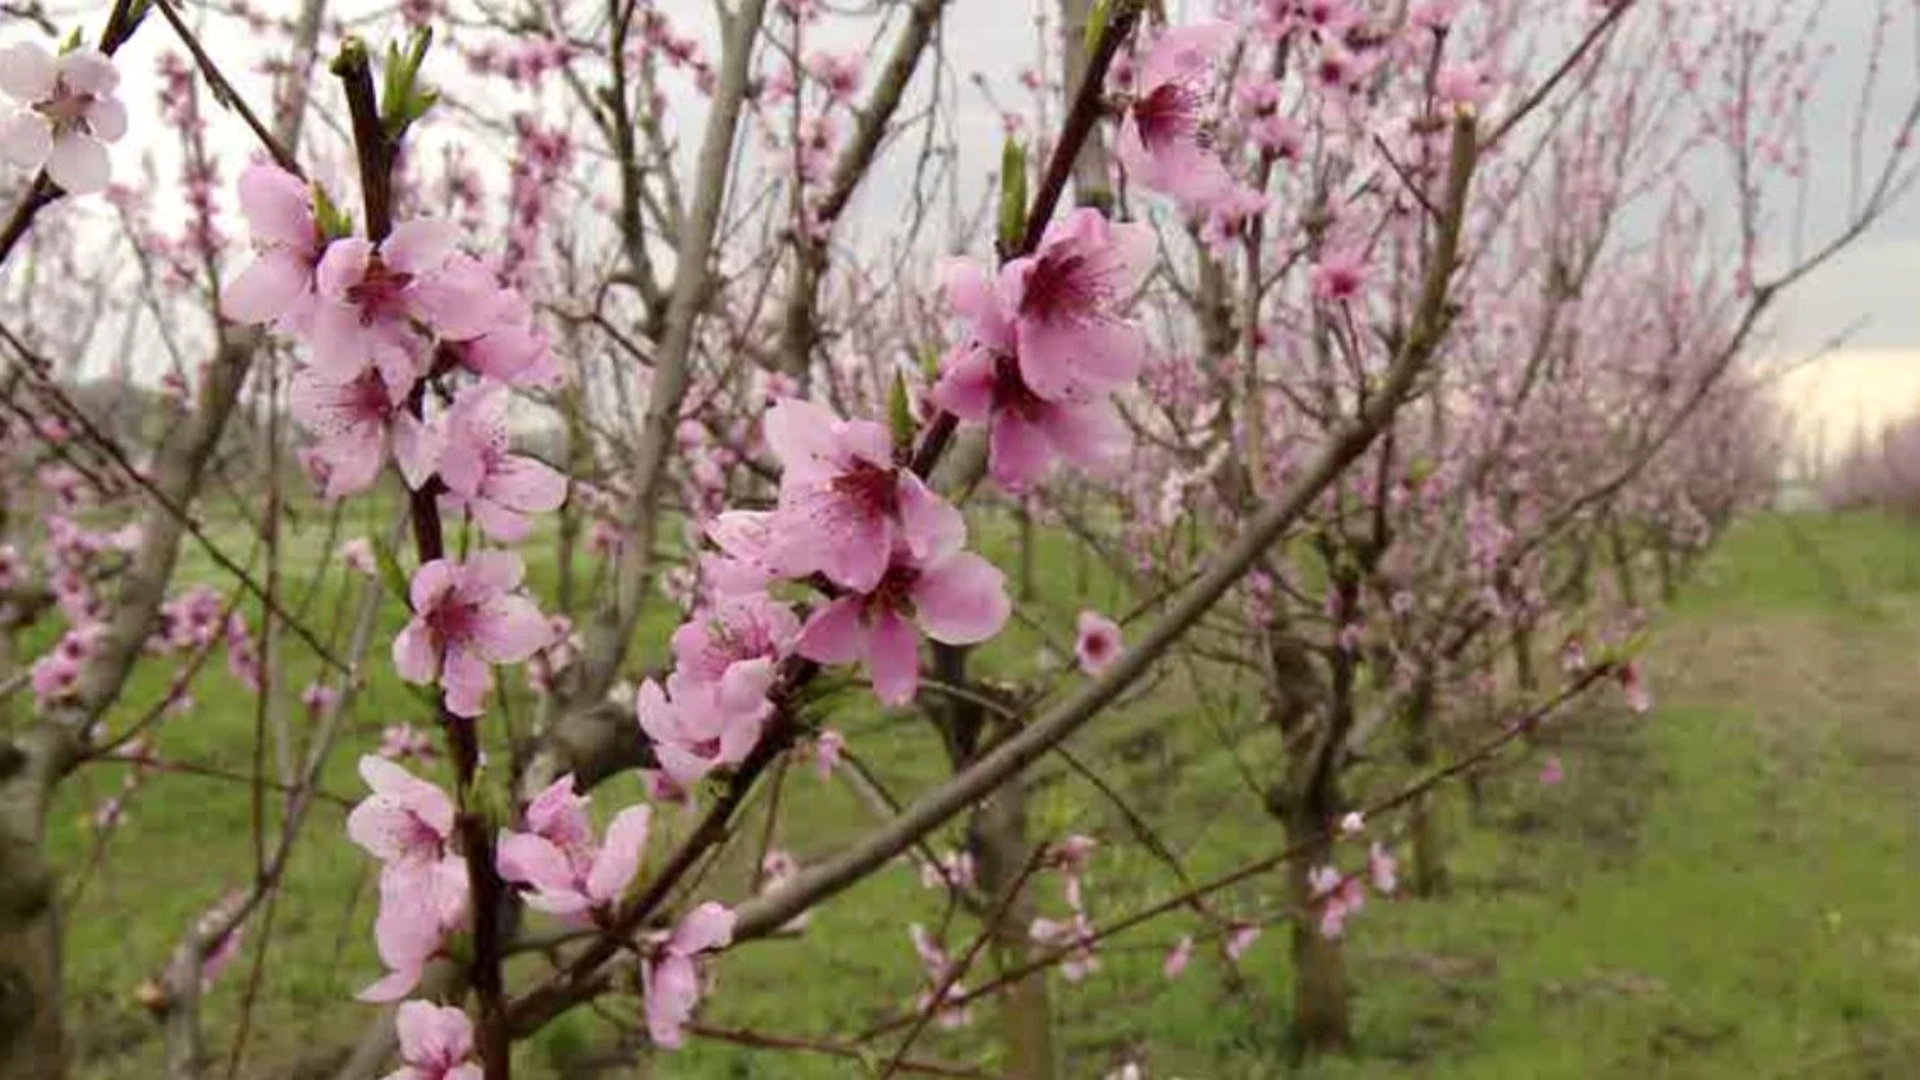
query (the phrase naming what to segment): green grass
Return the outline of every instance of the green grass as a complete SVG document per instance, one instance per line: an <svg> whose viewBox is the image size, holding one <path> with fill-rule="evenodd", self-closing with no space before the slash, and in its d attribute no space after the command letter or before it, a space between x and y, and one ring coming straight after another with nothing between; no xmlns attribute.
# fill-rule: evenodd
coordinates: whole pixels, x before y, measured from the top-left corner
<svg viewBox="0 0 1920 1080"><path fill-rule="evenodd" d="M1606 700L1556 722L1543 739L1567 764L1563 785L1539 786L1540 749L1514 755L1489 783L1477 813L1455 791L1443 803L1456 885L1445 900L1373 901L1352 923L1348 946L1358 1044L1353 1057L1315 1063L1300 1074L1325 1077L1920 1076L1920 724L1911 711L1920 616L1920 526L1886 517L1766 517L1737 528L1661 623L1651 659L1660 706L1635 720ZM97 872L81 875L95 840L80 819L121 781L122 766L90 767L64 789L50 828L69 891L82 887L67 936L71 1018L90 1079L158 1075L159 1032L132 996L192 919L251 865L251 813L244 786L184 776L160 777L136 795ZM1206 946L1183 979L1170 985L1158 973L1166 945L1198 924L1182 913L1112 941L1092 979L1051 984L1068 1079L1097 1078L1124 1054L1143 1056L1157 1079L1238 1080L1294 1074L1286 1051L1287 927L1270 926L1232 979ZM921 985L905 924L941 924L945 907L905 864L873 876L817 913L804 936L753 945L719 962L709 1024L836 1041L909 1004ZM1250 785L1276 767L1277 747L1242 712L1231 750L1191 704L1205 690L1182 673L1075 745L1202 880L1282 846ZM343 839L339 809L321 806L295 861L273 931L243 1076L259 1076L358 1030L367 1013L348 996L375 976L366 860ZM1050 763L1031 805L1034 834L1091 830L1105 840L1087 884L1098 921L1175 891L1175 877L1143 851L1093 786ZM1039 559L1047 635L1022 629L984 654L983 670L1027 674L1045 637L1065 641L1079 606L1118 611L1118 586L1049 537ZM253 711L217 661L195 688L201 707L167 723L160 743L168 757L248 771ZM835 720L893 789L908 793L943 776L946 763L922 720L867 711ZM865 1076L856 1062L699 1041L653 1066L657 1077L807 1079ZM872 818L845 789L795 767L782 790L789 823L778 839L805 861L828 853ZM551 1026L521 1051L526 1076L556 1076L605 1051L617 1033L609 1021L582 1011ZM205 1002L210 1045L225 1055L261 927L255 922L246 953ZM417 709L375 655L355 746ZM993 1013L982 1007L971 1030L926 1033L914 1053L955 1062L991 1062ZM1281 909L1280 881L1269 875L1226 891L1218 908L1253 918ZM170 672L154 664L131 691L120 723L159 693ZM329 767L328 789L357 798L350 752ZM737 898L747 870L738 857L715 873L713 889ZM1385 792L1400 773L1357 776L1360 794ZM296 536L303 559L321 551L322 522ZM657 859L684 823L666 818L650 845ZM603 812L633 796L626 783L596 797ZM1042 911L1061 913L1057 883L1040 884ZM611 998L608 1015L637 1021L633 999ZM957 952L972 933L962 916L948 941ZM951 828L933 846L960 842Z"/></svg>

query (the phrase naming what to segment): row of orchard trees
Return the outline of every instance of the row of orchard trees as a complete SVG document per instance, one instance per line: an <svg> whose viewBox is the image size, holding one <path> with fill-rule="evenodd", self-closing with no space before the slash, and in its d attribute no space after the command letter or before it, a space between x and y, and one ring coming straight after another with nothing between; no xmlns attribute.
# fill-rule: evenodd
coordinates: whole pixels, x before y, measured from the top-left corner
<svg viewBox="0 0 1920 1080"><path fill-rule="evenodd" d="M320 1058L344 1076L508 1077L514 1044L589 1003L660 1051L703 1036L972 1075L1061 1076L1052 970L1085 977L1107 938L1176 911L1200 920L1165 963L1177 977L1199 938L1236 961L1265 922L1290 922L1292 1039L1309 1054L1351 1041L1340 937L1369 889L1443 890L1446 844L1435 799L1600 684L1648 704L1636 653L1646 609L1772 480L1775 420L1743 364L1773 299L1869 227L1903 185L1907 128L1857 127L1858 196L1832 239L1785 265L1766 240L1812 170L1804 119L1822 63L1809 5L1515 0L1270 0L1201 17L1122 0L1038 12L1035 65L1007 86L957 76L965 34L945 0L899 0L848 14L805 0L736 0L710 17L640 0L185 10L171 0L119 0L69 38L32 5L0 41L7 218L0 239L6 485L0 488L0 975L0 1077L57 1077L72 1063L61 1010L60 915L45 816L57 787L88 767L117 762L129 781L95 816L104 837L146 784L169 782L168 731L221 694L246 693L253 767L225 795L256 806L254 865L226 868L143 994L163 1025L166 1069L191 1078L213 1057L198 998L278 899L296 846L358 843L378 864L367 1036ZM1274 817L1273 858L1197 883L1118 791L1096 836L1046 834L1027 811L1027 769L1141 701L1138 686L1166 687L1216 730L1278 729L1246 809ZM907 914L925 993L865 1034L695 1026L741 988L713 971L896 859L914 860L975 928ZM898 796L839 732L875 704L912 716L950 776ZM1177 894L1097 923L1082 879L1099 841L1144 847L1179 873ZM805 798L777 795L791 758L811 757L884 811L866 834L821 838ZM1083 612L1031 568L1036 548L1060 541L1125 584L1127 611ZM355 759L371 790L340 830L310 821L330 762ZM973 649L1020 621L1079 660L987 665ZM966 1027L978 1000L996 1015L970 1047L979 1069L915 1051L927 1026ZM647 797L596 824L585 796L623 773L645 775ZM391 676L426 687L406 717L368 715L360 691ZM287 535L326 534L320 566L284 554ZM1043 917L1038 881L1065 883L1066 918ZM157 702L126 693L146 668L170 672ZM177 580L185 550L218 568L213 582ZM1270 903L1234 911L1224 891L1249 880ZM1019 537L1004 569L978 552L1002 531ZM707 868L741 853L760 869L738 882ZM1900 14L1889 7L1870 48L1875 74ZM978 136L985 102L1008 134L1003 148ZM958 820L961 850L936 855L930 838ZM158 73L152 97L134 95L130 64ZM344 591L334 607L308 603L323 578ZM552 960L534 971L506 961L533 947ZM767 846L817 850L804 868ZM124 133L152 136L137 164Z"/></svg>

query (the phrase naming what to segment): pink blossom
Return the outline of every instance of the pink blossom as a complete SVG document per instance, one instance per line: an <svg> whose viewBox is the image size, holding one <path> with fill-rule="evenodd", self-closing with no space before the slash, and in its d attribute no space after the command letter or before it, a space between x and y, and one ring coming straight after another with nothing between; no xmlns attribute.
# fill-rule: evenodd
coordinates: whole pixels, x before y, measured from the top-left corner
<svg viewBox="0 0 1920 1080"><path fill-rule="evenodd" d="M1119 388L1135 380L1145 359L1145 339L1140 327L1119 317L1119 308L1128 301L1153 264L1155 244L1151 231L1144 225L1110 223L1099 211L1083 206L1050 223L1035 253L1011 261L1000 272L997 289L1001 303L1012 312L1020 376L1037 395L1049 401L1084 401L1095 393Z"/></svg>
<svg viewBox="0 0 1920 1080"><path fill-rule="evenodd" d="M127 111L114 93L120 77L110 58L94 48L76 48L56 58L36 42L24 41L0 50L0 90L21 104L0 117L0 156L26 169L45 168L49 177L70 195L86 195L104 190L111 180L111 166L104 143L116 141L127 131Z"/></svg>
<svg viewBox="0 0 1920 1080"><path fill-rule="evenodd" d="M840 732L830 729L821 731L814 743L816 770L823 781L830 779L833 771L840 763L845 750L845 738Z"/></svg>
<svg viewBox="0 0 1920 1080"><path fill-rule="evenodd" d="M435 862L399 872L390 866L380 878L380 907L375 922L376 951L390 973L356 994L359 1001L382 1003L398 1000L417 986L426 963L442 951L447 938L465 925L468 907L468 872L464 861L459 855L450 855Z"/></svg>
<svg viewBox="0 0 1920 1080"><path fill-rule="evenodd" d="M290 383L289 410L296 422L317 439L311 456L322 466L324 496L333 500L371 487L391 452L408 487L419 488L433 472L434 438L405 408L405 390L396 387L379 371L370 367L341 380L327 378L312 370L297 372Z"/></svg>
<svg viewBox="0 0 1920 1080"><path fill-rule="evenodd" d="M997 634L1012 612L1001 572L979 556L958 550L965 533L950 536L923 561L902 545L894 548L892 561L870 591L844 596L823 606L808 619L796 648L800 655L825 665L863 661L878 698L887 705L902 705L914 697L919 680L919 649L915 623L932 639L951 645L975 644Z"/></svg>
<svg viewBox="0 0 1920 1080"><path fill-rule="evenodd" d="M822 52L809 56L806 62L807 72L820 83L833 101L850 102L861 83L861 57L857 54L840 55Z"/></svg>
<svg viewBox="0 0 1920 1080"><path fill-rule="evenodd" d="M935 1020L943 1029L951 1030L968 1025L971 1021L971 1014L967 1006L959 1001L966 993L964 985L956 978L949 981L952 970L951 962L944 949L928 935L923 926L916 923L909 925L909 935L927 976L928 988L919 995L916 1004L918 1010L925 1012L935 1007L934 990L942 984L947 984L940 1000Z"/></svg>
<svg viewBox="0 0 1920 1080"><path fill-rule="evenodd" d="M228 284L221 297L222 312L230 318L247 324L301 319L312 305L315 269L320 259L322 237L316 221L311 189L297 177L269 164L255 164L242 173L238 183L240 207L250 227L257 252L255 260Z"/></svg>
<svg viewBox="0 0 1920 1080"><path fill-rule="evenodd" d="M651 679L642 684L635 698L637 720L652 744L656 761L677 786L688 789L716 768L741 763L759 742L764 724L773 709L765 696L775 677L774 665L764 658L731 665L722 679L713 683L697 682L677 672L667 678L665 690Z"/></svg>
<svg viewBox="0 0 1920 1080"><path fill-rule="evenodd" d="M311 361L315 369L333 378L351 378L370 364L378 366L392 385L408 387L421 374L417 358L426 346L414 327L421 324L449 342L471 339L488 330L508 303L491 274L475 260L456 251L457 231L448 223L423 219L402 223L378 246L360 237L348 237L329 243L316 270L317 303L314 310Z"/></svg>
<svg viewBox="0 0 1920 1080"><path fill-rule="evenodd" d="M377 562L372 543L365 537L355 537L344 542L339 549L339 556L346 568L371 577L377 573Z"/></svg>
<svg viewBox="0 0 1920 1080"><path fill-rule="evenodd" d="M678 1048L682 1041L682 1029L691 1019L702 993L697 957L731 944L735 913L711 900L693 909L664 941L658 943L643 969L645 1008L649 1033L656 1047Z"/></svg>
<svg viewBox="0 0 1920 1080"><path fill-rule="evenodd" d="M1190 935L1184 935L1171 948L1163 961L1162 970L1163 977L1170 982L1181 976L1190 963L1194 947L1194 938Z"/></svg>
<svg viewBox="0 0 1920 1080"><path fill-rule="evenodd" d="M1357 835L1365 829L1365 820L1362 813L1355 811L1350 811L1343 816L1339 823L1339 829L1342 835L1351 836Z"/></svg>
<svg viewBox="0 0 1920 1080"><path fill-rule="evenodd" d="M444 420L446 432L439 453L438 472L448 491L447 502L469 511L487 535L500 543L514 543L524 539L532 527L527 515L555 511L566 499L567 479L554 468L533 458L508 452L510 440L506 420L508 387L500 383L485 381L468 385L457 392Z"/></svg>
<svg viewBox="0 0 1920 1080"><path fill-rule="evenodd" d="M400 723L386 726L382 732L382 741L376 752L380 757L390 760L418 759L423 761L435 756L431 737L426 733L415 729L411 724Z"/></svg>
<svg viewBox="0 0 1920 1080"><path fill-rule="evenodd" d="M447 854L453 833L455 810L451 799L438 786L417 777L400 766L375 756L362 756L358 771L373 792L350 812L346 824L348 837L386 865L418 866L437 861Z"/></svg>
<svg viewBox="0 0 1920 1080"><path fill-rule="evenodd" d="M947 266L947 294L950 306L970 324L971 337L952 348L943 360L941 377L929 395L933 403L965 421L989 426L989 464L995 482L1010 490L1021 490L1044 478L1058 456L1101 475L1110 472L1129 447L1130 437L1111 401L1097 395L1086 401L1051 401L1036 393L1023 378L1014 319L977 265L957 260Z"/></svg>
<svg viewBox="0 0 1920 1080"><path fill-rule="evenodd" d="M1260 924L1249 922L1236 922L1230 925L1224 944L1224 952L1229 960L1237 963L1258 939L1263 934Z"/></svg>
<svg viewBox="0 0 1920 1080"><path fill-rule="evenodd" d="M1539 782L1544 786L1556 786L1564 780L1565 773L1561 759L1556 755L1550 755L1545 759L1539 774Z"/></svg>
<svg viewBox="0 0 1920 1080"><path fill-rule="evenodd" d="M435 558L417 569L408 592L414 616L393 642L392 655L400 677L416 684L439 683L445 688L445 706L458 716L481 716L490 682L490 665L521 663L548 642L549 625L532 601L518 592L525 568L517 554L500 551L482 551L461 563Z"/></svg>
<svg viewBox="0 0 1920 1080"><path fill-rule="evenodd" d="M301 700L304 707L316 717L323 716L338 702L339 691L323 683L316 682L310 684L302 691Z"/></svg>
<svg viewBox="0 0 1920 1080"><path fill-rule="evenodd" d="M642 804L622 810L608 826L604 845L595 843L585 809L588 799L574 794L571 773L557 780L535 798L526 811L527 832L502 831L497 847L499 872L505 881L531 886L528 906L560 916L578 917L594 910L606 910L616 903L637 872L648 833L651 810Z"/></svg>
<svg viewBox="0 0 1920 1080"><path fill-rule="evenodd" d="M1096 943L1093 928L1083 911L1075 910L1069 920L1059 921L1043 917L1035 918L1030 927L1030 936L1035 942L1052 949L1066 950L1060 966L1062 975L1070 982L1077 982L1099 969L1101 963L1095 950Z"/></svg>
<svg viewBox="0 0 1920 1080"><path fill-rule="evenodd" d="M945 888L953 890L964 890L972 887L975 882L975 861L970 853L963 851L950 851L939 857L938 862L929 862L922 865L920 871L920 883L925 888Z"/></svg>
<svg viewBox="0 0 1920 1080"><path fill-rule="evenodd" d="M1629 661L1619 667L1617 678L1621 685L1626 703L1629 709L1636 714L1643 715L1649 712L1653 706L1653 697L1641 666L1635 661Z"/></svg>
<svg viewBox="0 0 1920 1080"><path fill-rule="evenodd" d="M1315 902L1320 906L1319 923L1322 935L1330 939L1336 939L1342 936L1346 919L1364 905L1365 895L1359 876L1343 876L1336 868L1322 865L1313 869L1309 875L1309 883Z"/></svg>
<svg viewBox="0 0 1920 1080"><path fill-rule="evenodd" d="M228 891L196 921L196 932L202 936L218 934L207 944L200 970L200 991L202 995L210 992L218 979L239 955L244 939L245 920L234 921L247 901L247 894L236 889Z"/></svg>
<svg viewBox="0 0 1920 1080"><path fill-rule="evenodd" d="M1316 299L1325 304L1349 303L1358 299L1366 285L1366 264L1360 251L1344 248L1333 248L1323 252L1311 273L1312 290Z"/></svg>
<svg viewBox="0 0 1920 1080"><path fill-rule="evenodd" d="M1229 190L1233 180L1212 146L1202 113L1206 104L1204 81L1217 55L1233 39L1234 27L1227 22L1207 22L1168 30L1158 38L1141 66L1134 98L1123 117L1114 151L1130 175L1146 186L1189 204L1204 204Z"/></svg>
<svg viewBox="0 0 1920 1080"><path fill-rule="evenodd" d="M1083 610L1078 617L1075 653L1081 670L1088 675L1097 675L1109 666L1124 648L1119 625L1092 610Z"/></svg>
<svg viewBox="0 0 1920 1080"><path fill-rule="evenodd" d="M1397 884L1397 862L1379 841L1374 841L1369 848L1367 862L1369 879L1375 890L1384 895L1390 895L1395 891Z"/></svg>
<svg viewBox="0 0 1920 1080"><path fill-rule="evenodd" d="M801 577L820 571L843 588L871 593L889 568L888 554L898 543L924 557L965 533L960 513L930 491L916 475L894 464L890 434L884 426L870 421L843 421L820 405L801 399L782 399L765 414L765 439L783 467L779 506L768 523L770 547L765 554L765 564L785 577Z"/></svg>
<svg viewBox="0 0 1920 1080"><path fill-rule="evenodd" d="M480 1066L469 1061L474 1051L471 1022L462 1010L452 1006L438 1006L426 1001L412 1000L401 1004L396 1014L395 1025L403 1068L387 1075L383 1080L481 1080L483 1073Z"/></svg>
<svg viewBox="0 0 1920 1080"><path fill-rule="evenodd" d="M762 592L725 597L678 628L671 638L677 673L699 683L720 683L739 665L758 660L780 661L791 651L800 633L800 622L788 605L773 601Z"/></svg>

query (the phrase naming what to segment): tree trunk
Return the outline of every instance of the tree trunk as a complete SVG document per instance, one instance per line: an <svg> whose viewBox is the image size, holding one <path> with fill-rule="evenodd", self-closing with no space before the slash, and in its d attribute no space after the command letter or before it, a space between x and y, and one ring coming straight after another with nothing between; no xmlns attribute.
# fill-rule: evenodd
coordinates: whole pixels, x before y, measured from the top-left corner
<svg viewBox="0 0 1920 1080"><path fill-rule="evenodd" d="M975 807L969 822L968 845L976 864L976 883L986 899L985 913L998 912L1009 890L1016 886L1030 856L1027 833L1025 780L1018 776ZM937 644L934 650L934 670L940 681L978 696L944 696L927 711L941 733L954 772L963 770L993 745L1006 723L982 705L980 698L994 696L992 687L971 685L967 672L968 649ZM1052 1080L1055 1075L1047 970L1033 972L1010 987L1001 1000L999 1015L1011 1080ZM1009 970L1029 959L1029 929L1034 913L1030 879L1008 907L1004 918L988 927L996 969Z"/></svg>
<svg viewBox="0 0 1920 1080"><path fill-rule="evenodd" d="M1015 778L974 811L968 835L977 866L978 881L990 912L999 910L1009 889L1015 888L1029 858L1026 815L1026 786L1024 778ZM1047 971L1041 969L1020 980L1001 998L1000 1017L1009 1080L1052 1080L1055 1074ZM1030 880L991 929L994 961L998 971L1010 970L1027 961L1029 954L1028 930L1035 912Z"/></svg>
<svg viewBox="0 0 1920 1080"><path fill-rule="evenodd" d="M1523 621L1516 621L1511 628L1510 644L1515 666L1517 685L1523 694L1532 694L1538 690L1539 683L1533 645L1533 634L1531 625Z"/></svg>
<svg viewBox="0 0 1920 1080"><path fill-rule="evenodd" d="M1314 898L1308 875L1313 867L1331 863L1331 843L1324 840L1314 843L1302 857L1287 863L1289 897L1295 911L1302 914L1291 922L1292 976L1292 1041L1296 1055L1307 1058L1349 1050L1352 1042L1348 984L1340 940L1325 937L1312 913ZM1335 824L1334 812L1319 799L1309 798L1290 808L1285 822L1288 846L1328 834Z"/></svg>
<svg viewBox="0 0 1920 1080"><path fill-rule="evenodd" d="M1409 807L1409 827L1413 858L1412 889L1415 895L1428 898L1444 895L1449 890L1450 880L1446 865L1442 828L1433 790L1417 796ZM1417 685L1407 711L1407 759L1418 775L1424 775L1432 766L1435 756L1432 689L1431 681L1423 679Z"/></svg>
<svg viewBox="0 0 1920 1080"><path fill-rule="evenodd" d="M53 732L37 731L18 742L0 742L0 1080L56 1080L66 1073L61 1018L61 972L60 937L54 876L42 849L44 818L52 784L58 774L60 752Z"/></svg>
<svg viewBox="0 0 1920 1080"><path fill-rule="evenodd" d="M1075 197L1077 205L1099 209L1104 214L1111 217L1115 201L1108 154L1100 129L1097 124L1084 141L1074 164L1073 176ZM1089 59L1086 49L1086 30L1094 0L1060 0L1062 41L1065 76L1063 108L1069 108L1085 74Z"/></svg>

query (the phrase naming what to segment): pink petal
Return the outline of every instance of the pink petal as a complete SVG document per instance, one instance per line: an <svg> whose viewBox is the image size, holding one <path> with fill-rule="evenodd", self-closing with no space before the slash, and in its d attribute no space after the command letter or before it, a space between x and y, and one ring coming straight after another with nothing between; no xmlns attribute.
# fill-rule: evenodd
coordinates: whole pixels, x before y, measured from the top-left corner
<svg viewBox="0 0 1920 1080"><path fill-rule="evenodd" d="M272 164L253 164L243 171L237 184L241 210L255 239L286 248L306 256L316 247L315 222L309 189L300 179Z"/></svg>
<svg viewBox="0 0 1920 1080"><path fill-rule="evenodd" d="M931 561L958 550L966 541L966 524L960 511L932 491L917 477L905 470L901 470L896 490L903 536L912 555L919 561Z"/></svg>
<svg viewBox="0 0 1920 1080"><path fill-rule="evenodd" d="M436 425L424 424L403 409L393 416L391 434L395 463L408 487L417 491L423 487L439 466L442 456L443 439Z"/></svg>
<svg viewBox="0 0 1920 1080"><path fill-rule="evenodd" d="M1009 491L1022 491L1046 476L1053 463L1050 441L1036 424L1013 412L1005 412L995 416L990 433L990 470L995 481Z"/></svg>
<svg viewBox="0 0 1920 1080"><path fill-rule="evenodd" d="M939 407L953 413L963 420L977 423L986 421L990 413L993 399L995 358L988 350L964 344L949 350L942 362L942 374L930 393L930 399Z"/></svg>
<svg viewBox="0 0 1920 1080"><path fill-rule="evenodd" d="M931 638L952 645L974 644L997 635L1011 614L1011 603L1006 594L1003 574L988 561L968 551L952 555L925 569L917 581L912 593L918 621Z"/></svg>
<svg viewBox="0 0 1920 1080"><path fill-rule="evenodd" d="M415 572L409 584L408 598L410 606L416 613L425 611L436 606L450 594L458 580L458 572L454 564L443 558L432 560L420 566Z"/></svg>
<svg viewBox="0 0 1920 1080"><path fill-rule="evenodd" d="M1140 70L1139 92L1145 94L1170 81L1204 73L1221 51L1231 42L1235 29L1232 23L1216 20L1175 27L1163 32L1152 47Z"/></svg>
<svg viewBox="0 0 1920 1080"><path fill-rule="evenodd" d="M482 530L490 539L503 544L515 544L524 540L533 531L533 522L529 517L488 499L472 499L464 503ZM461 500L453 496L456 506Z"/></svg>
<svg viewBox="0 0 1920 1080"><path fill-rule="evenodd" d="M418 276L428 274L441 268L456 251L459 235L457 228L450 223L433 219L416 219L398 224L380 246L379 250L382 260L395 272Z"/></svg>
<svg viewBox="0 0 1920 1080"><path fill-rule="evenodd" d="M493 664L522 663L553 640L553 628L531 599L519 596L508 596L497 599L487 606L484 618L476 632L476 643L482 656Z"/></svg>
<svg viewBox="0 0 1920 1080"><path fill-rule="evenodd" d="M599 903L609 903L618 900L637 873L648 835L651 810L646 805L639 805L622 810L608 825L603 846L588 875L586 889L587 895Z"/></svg>
<svg viewBox="0 0 1920 1080"><path fill-rule="evenodd" d="M110 163L104 145L90 136L72 130L55 136L45 167L50 178L69 194L76 195L92 194L104 190L111 181Z"/></svg>
<svg viewBox="0 0 1920 1080"><path fill-rule="evenodd" d="M466 584L494 592L505 592L518 588L524 577L524 563L520 556L510 551L489 550L477 553L471 556L463 566Z"/></svg>
<svg viewBox="0 0 1920 1080"><path fill-rule="evenodd" d="M912 625L895 613L885 612L873 620L869 633L867 667L876 695L882 703L892 706L904 705L912 699L917 689L919 673L919 636Z"/></svg>
<svg viewBox="0 0 1920 1080"><path fill-rule="evenodd" d="M423 621L416 619L409 622L394 639L391 649L392 657L397 673L409 683L426 684L433 681L437 672L439 655L431 633Z"/></svg>
<svg viewBox="0 0 1920 1080"><path fill-rule="evenodd" d="M0 118L0 156L22 168L38 168L45 162L52 149L52 135L48 123L38 114L25 109Z"/></svg>
<svg viewBox="0 0 1920 1080"><path fill-rule="evenodd" d="M1131 433L1110 399L1103 398L1085 405L1056 404L1044 413L1043 433L1058 454L1098 477L1108 476L1122 463L1131 446Z"/></svg>
<svg viewBox="0 0 1920 1080"><path fill-rule="evenodd" d="M867 648L867 631L861 620L859 599L850 597L836 600L811 615L801 632L795 650L800 656L825 664L849 663L863 655Z"/></svg>
<svg viewBox="0 0 1920 1080"><path fill-rule="evenodd" d="M333 300L346 302L348 289L364 280L368 264L373 252L373 245L362 237L346 237L334 240L328 244L316 267L316 283L321 295ZM359 321L358 309L348 308L356 327Z"/></svg>
<svg viewBox="0 0 1920 1080"><path fill-rule="evenodd" d="M527 884L544 891L559 891L571 889L575 883L573 870L565 854L548 839L535 834L502 831L497 847L497 866L502 879L512 883Z"/></svg>
<svg viewBox="0 0 1920 1080"><path fill-rule="evenodd" d="M699 905L685 916L673 932L666 946L672 953L688 956L725 947L731 944L736 915L733 911L716 902L708 901Z"/></svg>
<svg viewBox="0 0 1920 1080"><path fill-rule="evenodd" d="M78 48L64 54L56 62L59 81L71 90L86 94L103 95L112 92L119 84L119 73L109 57L95 48Z"/></svg>
<svg viewBox="0 0 1920 1080"><path fill-rule="evenodd" d="M97 98L87 109L85 116L88 129L95 138L107 143L116 141L126 134L128 126L128 116L124 105L115 97Z"/></svg>
<svg viewBox="0 0 1920 1080"><path fill-rule="evenodd" d="M403 999L417 987L422 977L422 965L412 965L405 968L393 970L379 980L356 993L355 999L370 1004L386 1004Z"/></svg>
<svg viewBox="0 0 1920 1080"><path fill-rule="evenodd" d="M481 716L485 710L484 702L491 685L491 670L485 658L471 650L457 645L449 645L443 656L440 682L445 691L444 702L448 710L460 716L470 718Z"/></svg>
<svg viewBox="0 0 1920 1080"><path fill-rule="evenodd" d="M556 469L531 457L513 455L504 459L496 470L488 475L484 488L487 497L525 513L547 513L558 509L566 500L567 478Z"/></svg>
<svg viewBox="0 0 1920 1080"><path fill-rule="evenodd" d="M700 994L698 973L692 961L685 957L670 954L645 968L645 1009L650 1038L656 1046L669 1049L678 1048L682 1041L682 1028L691 1017Z"/></svg>
<svg viewBox="0 0 1920 1080"><path fill-rule="evenodd" d="M845 465L845 453L836 432L842 422L831 411L813 402L796 398L781 398L763 416L763 433L769 448L782 467L782 491L795 484L808 484L829 479L842 471Z"/></svg>
<svg viewBox="0 0 1920 1080"><path fill-rule="evenodd" d="M475 260L465 255L455 255L440 272L418 279L407 291L408 304L413 313L447 340L464 341L478 337L492 327L504 311L505 296L491 273Z"/></svg>
<svg viewBox="0 0 1920 1080"><path fill-rule="evenodd" d="M1092 393L1116 389L1136 379L1145 360L1145 342L1138 327L1128 324L1062 325L1025 319L1019 325L1020 349L1019 360L1022 377L1037 394L1051 401L1069 401L1085 397Z"/></svg>
<svg viewBox="0 0 1920 1080"><path fill-rule="evenodd" d="M229 318L241 323L264 323L276 320L296 308L305 298L311 286L310 270L302 258L281 251L269 251L261 255L227 285L221 296L221 310Z"/></svg>
<svg viewBox="0 0 1920 1080"><path fill-rule="evenodd" d="M0 50L0 91L23 103L32 104L52 97L59 72L54 57L35 41L21 41Z"/></svg>

